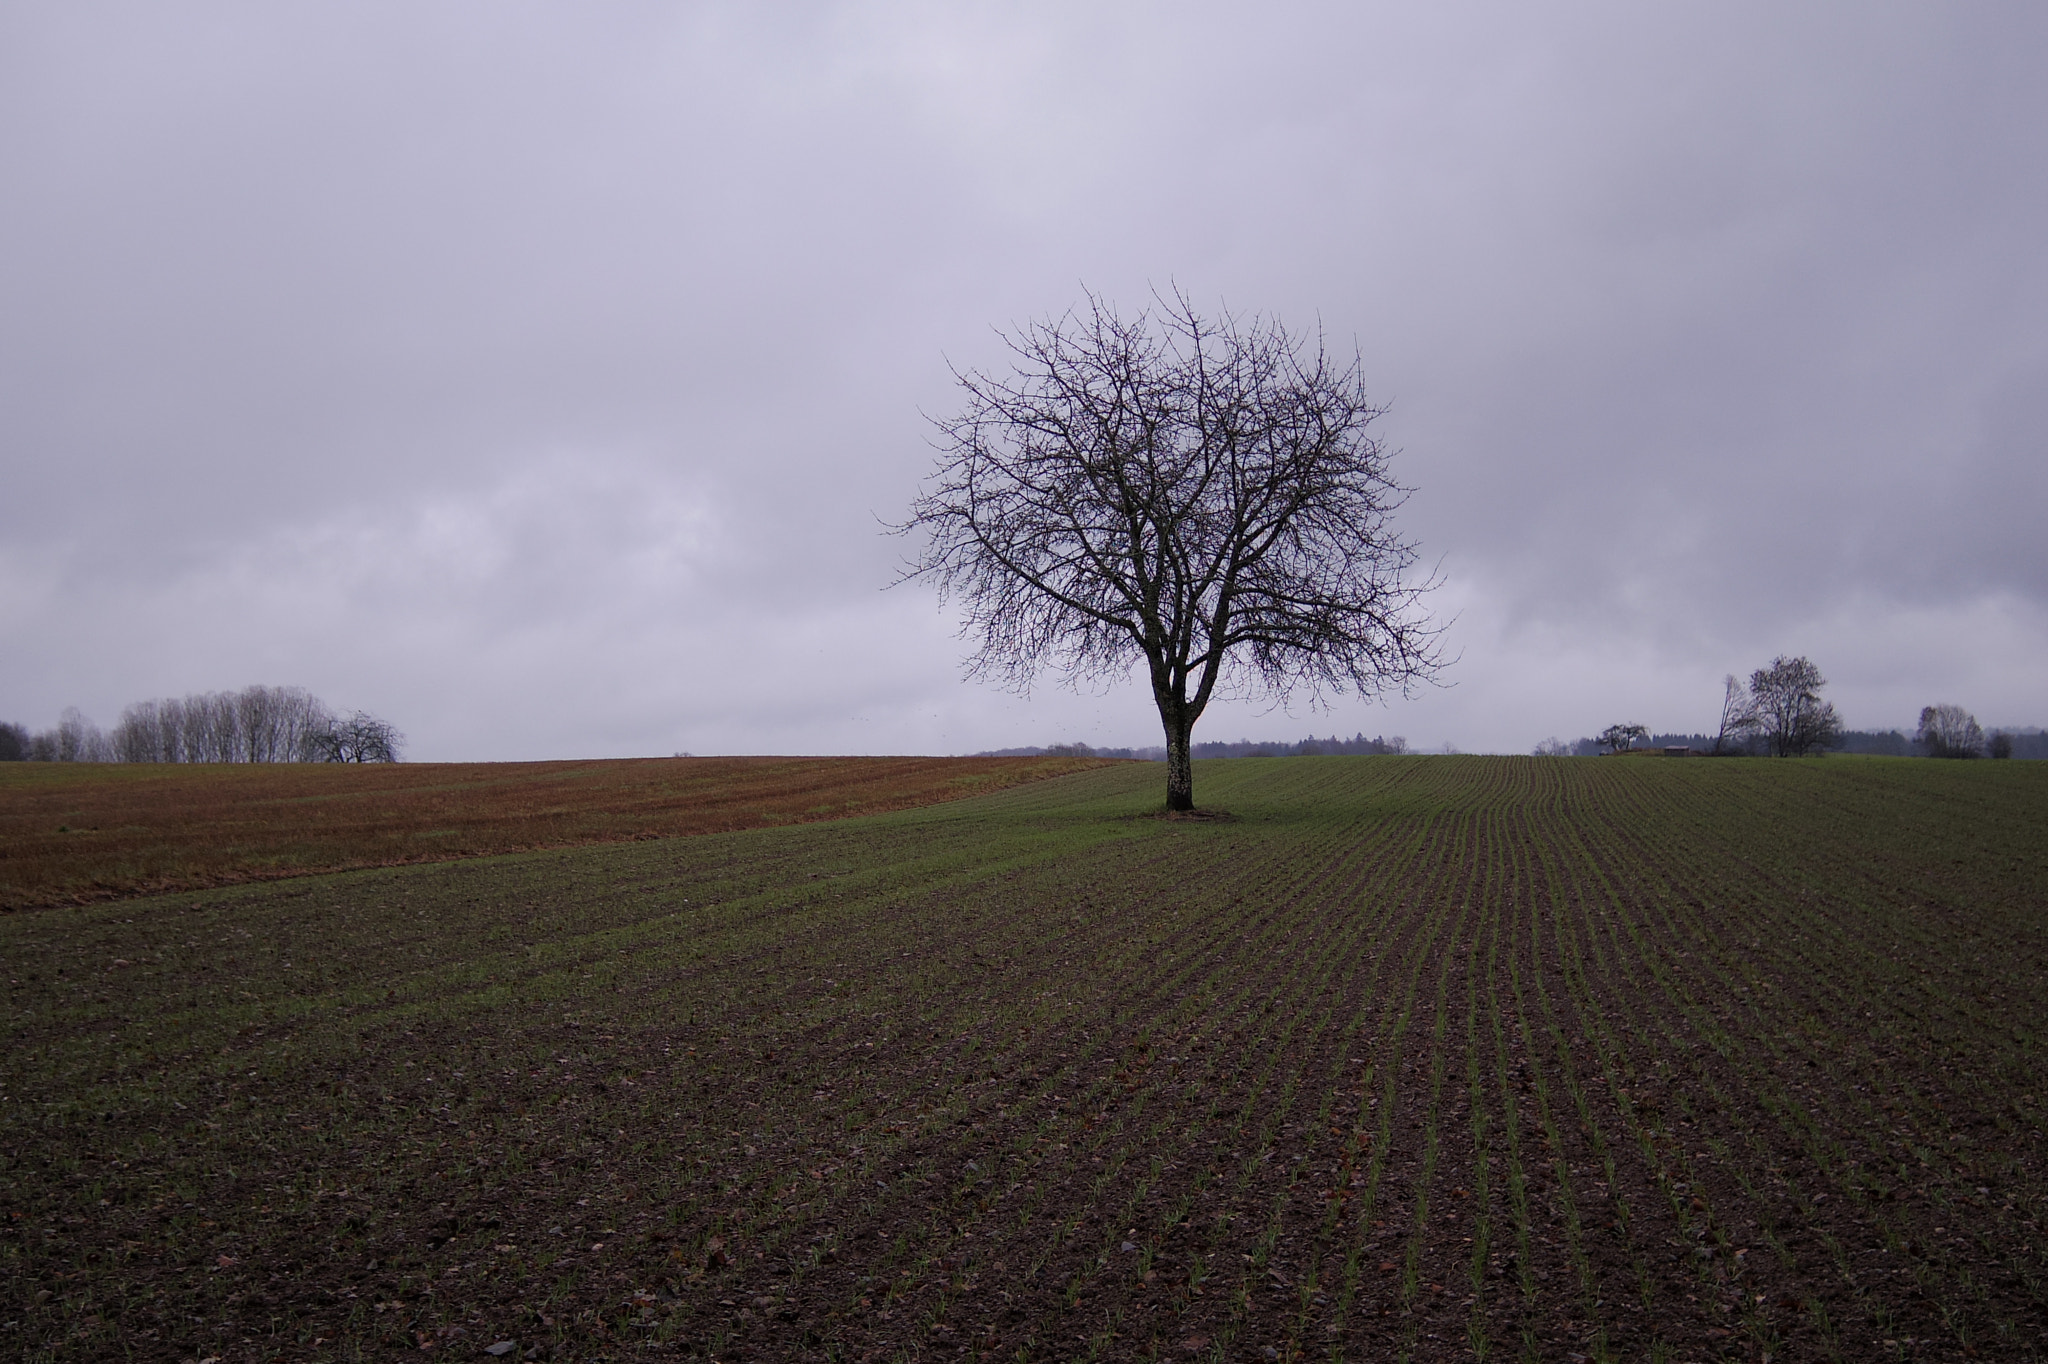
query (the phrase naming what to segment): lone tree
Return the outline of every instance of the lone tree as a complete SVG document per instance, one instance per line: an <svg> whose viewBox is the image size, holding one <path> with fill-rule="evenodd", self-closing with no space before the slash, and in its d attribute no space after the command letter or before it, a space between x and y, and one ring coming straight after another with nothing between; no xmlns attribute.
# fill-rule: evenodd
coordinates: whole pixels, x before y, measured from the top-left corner
<svg viewBox="0 0 2048 1364"><path fill-rule="evenodd" d="M1982 756L1985 748L1985 736L1976 718L1962 707L1948 704L1923 707L1915 740L1926 748L1930 756L1938 758L1976 758ZM2009 756L2011 742L2007 739L2007 752Z"/></svg>
<svg viewBox="0 0 2048 1364"><path fill-rule="evenodd" d="M1611 725L1600 734L1599 742L1613 753L1622 753L1631 750L1636 740L1648 737L1648 728L1641 723Z"/></svg>
<svg viewBox="0 0 2048 1364"><path fill-rule="evenodd" d="M1826 683L1816 666L1804 657L1790 658L1779 656L1767 667L1751 674L1749 693L1755 727L1774 756L1806 756L1839 745L1843 728L1831 704L1821 701L1818 692Z"/></svg>
<svg viewBox="0 0 2048 1364"><path fill-rule="evenodd" d="M334 763L396 763L404 738L391 724L359 709L347 717L338 719L304 740L308 754L313 760Z"/></svg>
<svg viewBox="0 0 2048 1364"><path fill-rule="evenodd" d="M1116 678L1142 659L1166 736L1168 809L1192 810L1191 732L1215 695L1407 691L1443 666L1437 636L1418 600L1435 582L1410 578L1417 552L1390 525L1407 492L1389 477L1386 452L1367 430L1384 410L1367 399L1356 357L1346 361L1267 317L1204 319L1178 294L1128 320L1091 295L1087 309L1004 336L1014 358L1011 374L955 373L967 401L959 416L938 422L939 467L899 531L927 536L900 580L927 578L966 608L962 634L979 642L969 670L1023 691L1047 664L1079 677Z"/></svg>
<svg viewBox="0 0 2048 1364"><path fill-rule="evenodd" d="M1762 725L1756 701L1734 674L1724 676L1724 698L1719 727L1711 751L1715 755L1746 749L1749 741Z"/></svg>

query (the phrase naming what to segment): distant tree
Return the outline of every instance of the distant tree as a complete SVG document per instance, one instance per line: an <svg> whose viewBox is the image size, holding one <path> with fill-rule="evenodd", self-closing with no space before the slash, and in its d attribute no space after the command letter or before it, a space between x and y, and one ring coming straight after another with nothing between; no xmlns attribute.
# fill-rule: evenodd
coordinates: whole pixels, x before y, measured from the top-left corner
<svg viewBox="0 0 2048 1364"><path fill-rule="evenodd" d="M104 733L75 707L67 707L62 713L55 734L55 760L62 762L103 762L111 759L110 747Z"/></svg>
<svg viewBox="0 0 2048 1364"><path fill-rule="evenodd" d="M1543 757L1563 757L1572 756L1574 749L1572 745L1553 736L1539 742L1532 751L1534 756Z"/></svg>
<svg viewBox="0 0 2048 1364"><path fill-rule="evenodd" d="M134 703L125 708L111 736L117 760L126 763L152 763L164 761L161 723L157 702Z"/></svg>
<svg viewBox="0 0 2048 1364"><path fill-rule="evenodd" d="M294 760L302 752L308 735L332 728L334 717L324 704L301 688L250 686L235 697L240 743L246 762L281 762Z"/></svg>
<svg viewBox="0 0 2048 1364"><path fill-rule="evenodd" d="M98 734L75 708L66 708L57 727L31 733L26 746L26 760L38 762L68 762L89 761L94 737Z"/></svg>
<svg viewBox="0 0 2048 1364"><path fill-rule="evenodd" d="M1819 691L1826 683L1816 666L1804 657L1777 657L1770 666L1752 673L1748 689L1759 731L1770 753L1779 757L1816 754L1839 744L1843 728L1831 704L1821 701Z"/></svg>
<svg viewBox="0 0 2048 1364"><path fill-rule="evenodd" d="M403 738L392 725L360 710L343 719L336 719L325 729L309 736L304 743L312 760L339 763L389 763L398 761Z"/></svg>
<svg viewBox="0 0 2048 1364"><path fill-rule="evenodd" d="M149 760L167 762L185 762L194 760L187 738L184 720L185 706L181 699L170 699L154 704L157 726L154 735L159 745L159 756Z"/></svg>
<svg viewBox="0 0 2048 1364"><path fill-rule="evenodd" d="M1613 753L1627 752L1632 749L1635 741L1648 736L1647 726L1640 724L1617 724L1610 726L1599 735L1599 743Z"/></svg>
<svg viewBox="0 0 2048 1364"><path fill-rule="evenodd" d="M0 723L0 761L24 761L28 756L30 736L25 727L12 723Z"/></svg>
<svg viewBox="0 0 2048 1364"><path fill-rule="evenodd" d="M1178 295L1131 319L1093 298L1088 310L1008 337L1014 367L1009 375L961 374L965 410L941 423L939 468L899 531L929 537L902 577L928 579L965 607L963 633L979 637L972 669L1022 689L1047 665L1079 677L1118 678L1142 662L1166 737L1168 809L1192 809L1192 730L1214 695L1404 691L1442 667L1436 633L1419 609L1429 583L1410 578L1417 551L1392 528L1406 491L1391 479L1385 449L1367 430L1383 411L1367 398L1358 366L1269 319L1202 318Z"/></svg>
<svg viewBox="0 0 2048 1364"><path fill-rule="evenodd" d="M2013 736L2001 730L1992 732L1988 742L1989 756L1994 759L2012 759L2014 748Z"/></svg>
<svg viewBox="0 0 2048 1364"><path fill-rule="evenodd" d="M198 731L207 761L219 763L238 762L242 755L239 708L232 693L208 693L201 700L201 706L197 708Z"/></svg>
<svg viewBox="0 0 2048 1364"><path fill-rule="evenodd" d="M1711 748L1711 754L1722 755L1747 748L1750 740L1762 726L1756 703L1749 691L1734 674L1724 676L1724 699L1719 727Z"/></svg>
<svg viewBox="0 0 2048 1364"><path fill-rule="evenodd" d="M1982 756L1985 744L1984 735L1975 717L1959 706L1943 704L1924 707L1921 713L1915 742L1925 747L1930 756L1940 758L1976 758Z"/></svg>

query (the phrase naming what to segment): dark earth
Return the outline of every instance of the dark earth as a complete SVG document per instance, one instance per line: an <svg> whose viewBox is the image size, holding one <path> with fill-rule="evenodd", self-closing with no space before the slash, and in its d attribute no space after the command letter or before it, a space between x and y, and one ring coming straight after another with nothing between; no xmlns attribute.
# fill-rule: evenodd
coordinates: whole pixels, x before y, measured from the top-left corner
<svg viewBox="0 0 2048 1364"><path fill-rule="evenodd" d="M1132 819L1157 801L1157 769L1133 764L877 819L342 875L0 919L10 996L3 1139L5 1352L27 1360L610 1359L2033 1360L2048 1334L2044 1297L2042 1020L2048 769L2021 764L1334 758L1204 764L1197 789L1232 821Z"/></svg>

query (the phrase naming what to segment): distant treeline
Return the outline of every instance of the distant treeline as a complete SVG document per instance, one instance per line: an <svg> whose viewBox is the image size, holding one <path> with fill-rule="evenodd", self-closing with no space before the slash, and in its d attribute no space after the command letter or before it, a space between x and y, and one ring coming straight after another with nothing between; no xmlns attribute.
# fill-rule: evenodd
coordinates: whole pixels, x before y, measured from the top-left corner
<svg viewBox="0 0 2048 1364"><path fill-rule="evenodd" d="M1272 741L1198 742L1191 746L1192 757L1199 759L1255 757L1288 757L1334 755L1380 755L1408 753L1407 741L1403 736L1366 738L1361 732L1350 739L1309 737L1299 741ZM1164 746L1097 748L1081 742L1040 747L1021 747L990 751L974 755L988 757L1069 755L1165 762L1166 752Z"/></svg>
<svg viewBox="0 0 2048 1364"><path fill-rule="evenodd" d="M159 763L396 762L402 737L388 724L360 710L343 717L302 688L257 686L234 692L216 692L140 702L126 708L118 725L104 732L74 708L66 708L56 728L32 734L19 724L0 724L0 761Z"/></svg>
<svg viewBox="0 0 2048 1364"><path fill-rule="evenodd" d="M1880 731L1845 731L1842 751L1889 756L1935 756L1928 745L1898 730ZM2011 758L2048 759L2048 733L2037 727L1995 730L1994 736L2004 736L2009 743Z"/></svg>
<svg viewBox="0 0 2048 1364"><path fill-rule="evenodd" d="M1931 757L1930 748L1897 729L1883 731L1844 731L1833 751L1855 754L1907 757ZM2048 759L2048 733L2036 726L1998 731L2010 738L2012 758ZM1712 735L1696 734L1659 733L1650 735L1641 747L1651 750L1684 747L1699 753L1711 753L1715 741ZM1599 738L1576 739L1568 748L1574 756L1595 756L1605 751Z"/></svg>

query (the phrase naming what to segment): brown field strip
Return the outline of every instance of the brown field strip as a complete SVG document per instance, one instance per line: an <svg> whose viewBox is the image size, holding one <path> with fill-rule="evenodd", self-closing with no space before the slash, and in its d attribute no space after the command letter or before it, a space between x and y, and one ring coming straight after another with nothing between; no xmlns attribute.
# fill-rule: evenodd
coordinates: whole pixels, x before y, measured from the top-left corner
<svg viewBox="0 0 2048 1364"><path fill-rule="evenodd" d="M19 910L356 868L448 860L500 853L784 825L927 805L1103 764L1084 758L906 758L699 758L479 764L253 765L0 764L0 910Z"/></svg>
<svg viewBox="0 0 2048 1364"><path fill-rule="evenodd" d="M0 1349L30 1360L255 1361L501 1356L537 1360L1030 1360L2041 1361L2048 1356L2048 765L1869 760L1696 762L1375 757L1200 763L1196 791L1234 821L1160 821L1160 770L1131 764L872 819L368 872L0 918L9 989L0 1143Z"/></svg>

